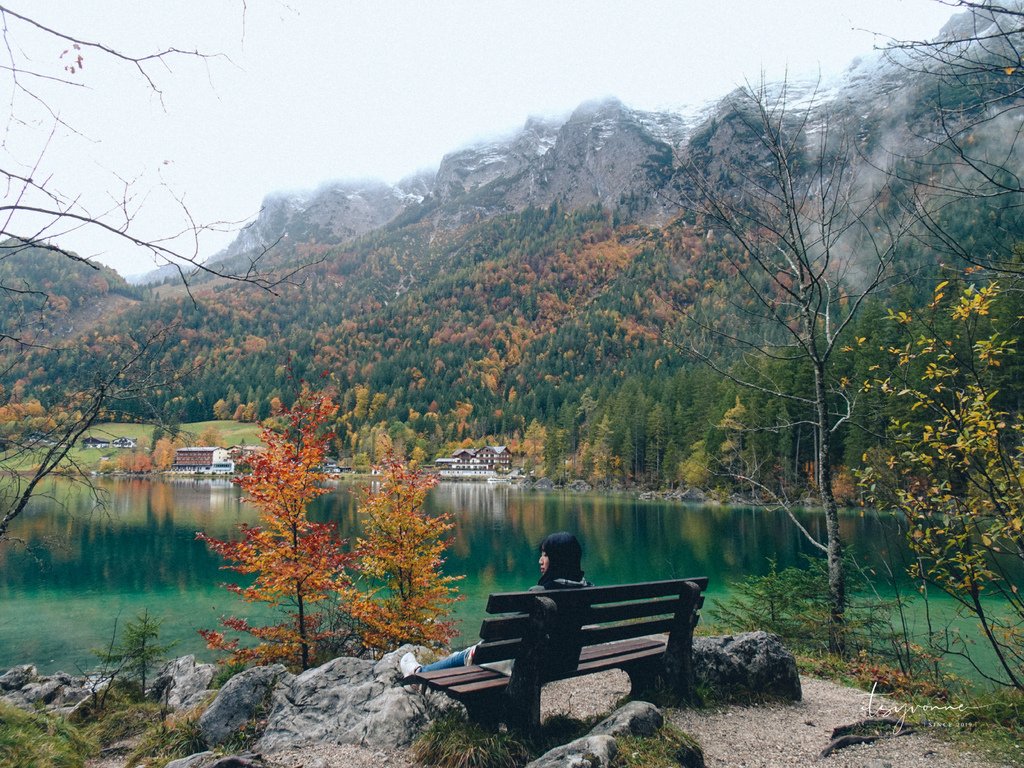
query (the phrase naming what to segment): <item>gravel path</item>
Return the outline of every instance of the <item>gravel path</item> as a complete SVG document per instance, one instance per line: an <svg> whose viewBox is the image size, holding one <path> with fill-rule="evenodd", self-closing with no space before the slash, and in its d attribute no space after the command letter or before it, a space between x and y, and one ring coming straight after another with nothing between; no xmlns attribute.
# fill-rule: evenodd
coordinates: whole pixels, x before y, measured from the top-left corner
<svg viewBox="0 0 1024 768"><path fill-rule="evenodd" d="M834 727L854 723L867 717L868 698L864 691L803 677L803 701L793 704L772 704L753 706L733 706L717 710L667 710L667 720L695 737L704 749L707 768L767 768L820 765L825 768L1013 768L1011 763L993 763L942 740L935 732L924 732L846 748L822 760L818 755L829 744ZM628 679L624 673L614 671L547 685L543 691L542 706L545 715L567 712L579 718L611 711L628 691ZM277 768L412 768L413 764L406 751L373 750L352 746L316 745L263 756ZM103 768L116 768L117 762L106 762Z"/></svg>
<svg viewBox="0 0 1024 768"><path fill-rule="evenodd" d="M824 768L1011 768L1010 764L993 763L942 740L934 733L924 732L845 748L822 760L818 757L830 741L833 728L867 718L868 696L862 691L824 681L803 677L803 699L800 703L729 707L718 710L667 710L667 720L695 737L704 749L707 768L767 768L820 765ZM542 708L546 714L571 713L577 717L602 714L611 710L628 691L628 677L622 672L610 672L547 685L543 691ZM375 768L379 766L406 768L413 765L405 753L385 753L351 747L316 747L299 752L269 756L280 768Z"/></svg>
<svg viewBox="0 0 1024 768"><path fill-rule="evenodd" d="M896 738L880 739L872 744L847 747L822 760L818 757L830 741L833 728L854 723L868 717L868 695L862 691L819 680L802 677L803 701L793 704L776 704L744 707L734 706L718 711L670 710L668 720L697 739L704 749L707 768L774 768L778 766L805 766L818 763L829 768L923 768L928 765L946 768L995 768L1004 764L994 763L940 739L934 732L925 731ZM877 699L871 715L877 716Z"/></svg>

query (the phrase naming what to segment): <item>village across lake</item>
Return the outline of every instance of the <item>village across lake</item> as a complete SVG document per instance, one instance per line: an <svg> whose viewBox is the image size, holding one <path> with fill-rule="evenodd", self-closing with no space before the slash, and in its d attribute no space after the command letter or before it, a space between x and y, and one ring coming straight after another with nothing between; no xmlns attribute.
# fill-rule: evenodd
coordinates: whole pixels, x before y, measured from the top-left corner
<svg viewBox="0 0 1024 768"><path fill-rule="evenodd" d="M108 643L116 620L122 625L143 610L162 620L161 639L175 642L174 655L192 653L211 658L196 630L216 627L221 615L245 615L252 608L218 585L236 576L194 536L197 530L228 538L239 523L255 521L255 510L240 501L240 492L228 479L101 479L97 483L108 501L98 508L87 489L60 481L33 502L30 512L19 522L19 532L29 546L0 548L0 668L33 662L43 671L89 669L96 663L92 650ZM770 558L781 568L803 565L811 550L782 511L642 501L623 495L526 492L510 486L481 483L443 483L428 496L428 509L451 512L456 523L446 565L447 573L463 575L456 615L468 640L474 640L489 592L525 589L537 581L537 545L549 531L574 530L585 544L584 567L592 582L606 584L700 575L710 579L704 623L713 621L713 606L739 579L768 572ZM895 519L855 510L842 517L845 541L851 542L864 568L877 568L884 558L899 563L905 551ZM362 485L346 481L314 504L312 517L335 522L344 538L360 535L358 500ZM801 512L800 521L814 532L825 523L818 512Z"/></svg>

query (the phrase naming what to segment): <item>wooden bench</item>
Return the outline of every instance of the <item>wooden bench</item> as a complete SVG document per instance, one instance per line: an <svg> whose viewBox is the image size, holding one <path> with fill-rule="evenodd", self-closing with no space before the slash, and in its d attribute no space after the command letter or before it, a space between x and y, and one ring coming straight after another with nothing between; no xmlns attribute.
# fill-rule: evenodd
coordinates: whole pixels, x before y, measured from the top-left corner
<svg viewBox="0 0 1024 768"><path fill-rule="evenodd" d="M472 665L412 675L402 682L423 684L464 703L472 720L490 725L502 722L521 731L534 732L540 725L540 692L545 683L611 669L623 669L630 677L631 695L638 696L660 684L675 694L682 703L697 703L692 666L692 639L708 580L704 577L575 589L490 594L485 611L496 616L484 619ZM514 660L511 676L481 665Z"/></svg>

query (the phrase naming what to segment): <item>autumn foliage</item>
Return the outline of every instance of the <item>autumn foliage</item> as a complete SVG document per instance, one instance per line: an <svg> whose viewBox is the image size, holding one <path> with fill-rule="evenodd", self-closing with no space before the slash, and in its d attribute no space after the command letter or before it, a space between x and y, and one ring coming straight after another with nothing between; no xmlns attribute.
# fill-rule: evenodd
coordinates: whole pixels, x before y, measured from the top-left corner
<svg viewBox="0 0 1024 768"><path fill-rule="evenodd" d="M284 622L256 627L246 618L228 617L221 620L225 631L201 630L210 648L227 652L229 662L280 663L305 670L339 648L378 656L407 642L433 646L445 645L455 634L452 623L443 619L455 598L454 577L442 574L445 534L453 527L448 515L429 516L423 508L424 498L437 479L409 468L390 451L383 465L381 481L367 490L361 509L365 534L349 552L333 525L313 523L307 517L307 504L327 491L321 469L332 434L326 430L336 417L337 407L328 396L305 391L293 407L282 409L260 435L267 449L252 456L252 473L235 480L246 493L245 500L259 507L259 526L240 525L241 538L225 542L200 533L196 535L227 561L224 568L256 577L250 586L228 585L228 589L252 603L264 603L286 614ZM237 635L254 637L256 644L243 644Z"/></svg>
<svg viewBox="0 0 1024 768"><path fill-rule="evenodd" d="M1000 383L1020 377L1014 361L1020 341L1001 330L1016 327L1020 314L1019 298L994 283L967 286L947 299L945 281L937 286L929 309L940 319L915 319L906 313L892 313L892 319L912 333L911 341L891 350L896 362L894 374L865 383L865 390L877 390L890 399L910 402L890 424L894 448L860 473L872 503L897 509L905 518L908 545L914 556L909 570L912 577L934 584L956 602L960 614L976 620L977 636L962 632L936 638L953 646L939 648L967 658L984 679L1024 691L1024 600L1022 570L1024 563L1024 417L1010 411L1017 398L1001 401ZM987 645L996 661L981 667L972 656L976 644Z"/></svg>
<svg viewBox="0 0 1024 768"><path fill-rule="evenodd" d="M268 449L251 457L252 473L236 480L246 494L245 500L259 507L259 526L240 525L241 539L228 541L217 540L202 533L196 535L229 562L224 568L256 576L250 586L227 585L248 602L267 604L287 614L285 621L269 626L253 626L246 618L230 617L222 619L223 626L234 633L251 635L258 643L248 647L218 631L201 631L211 648L230 652L232 661L265 663L280 662L307 669L317 657L317 648L333 634L319 605L333 599L347 584L346 567L352 562L333 525L310 522L307 516L307 504L329 490L322 484L325 477L320 470L331 435L325 430L338 409L329 396L306 391L293 407L282 412L276 419L286 427L279 432L265 427L260 436Z"/></svg>
<svg viewBox="0 0 1024 768"><path fill-rule="evenodd" d="M445 536L453 527L449 514L429 515L423 508L424 497L438 479L409 468L391 452L382 464L380 482L367 490L362 507L365 536L357 541L356 554L360 575L350 588L348 611L359 626L363 644L370 653L378 656L405 643L442 647L457 633L451 622L437 619L446 615L457 598L455 584L459 577L444 575L442 571Z"/></svg>

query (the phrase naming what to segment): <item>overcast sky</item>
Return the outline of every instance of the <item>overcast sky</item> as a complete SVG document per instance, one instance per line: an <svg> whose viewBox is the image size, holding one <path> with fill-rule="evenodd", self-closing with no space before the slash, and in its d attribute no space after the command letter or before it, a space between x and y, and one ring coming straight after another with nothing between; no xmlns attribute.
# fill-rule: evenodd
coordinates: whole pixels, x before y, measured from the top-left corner
<svg viewBox="0 0 1024 768"><path fill-rule="evenodd" d="M633 108L694 107L721 96L747 79L835 75L888 38L932 38L954 11L937 0L625 0L621 2L558 0L463 0L447 2L362 0L179 0L173 2L105 0L8 0L7 6L61 32L139 55L169 47L223 54L215 58L172 57L146 68L162 95L155 93L135 69L88 48L60 57L67 45L8 18L7 42L21 66L37 74L19 78L49 109L7 79L3 81L12 108L0 153L4 168L40 180L98 214L124 202L144 237L169 235L186 227L185 208L197 223L241 222L255 215L265 194L279 190L308 190L330 180L371 177L393 182L420 169L435 168L444 154L478 140L515 131L531 115L562 115L587 100L614 95ZM61 243L129 274L152 268L144 254L81 229L62 236ZM198 243L201 257L210 255L231 241L231 232L209 233ZM70 74L64 67L81 52L83 67Z"/></svg>

